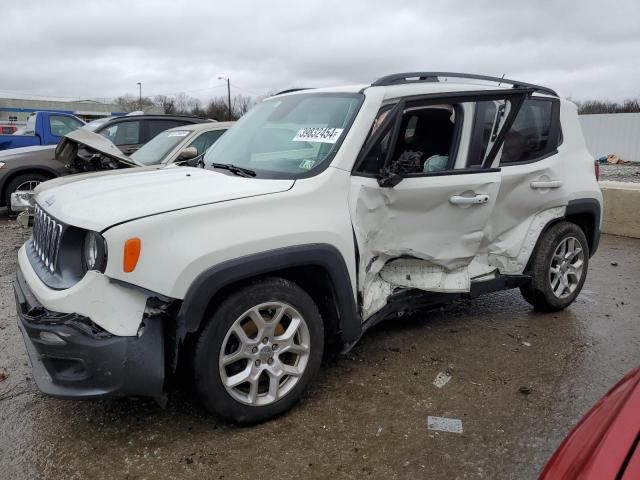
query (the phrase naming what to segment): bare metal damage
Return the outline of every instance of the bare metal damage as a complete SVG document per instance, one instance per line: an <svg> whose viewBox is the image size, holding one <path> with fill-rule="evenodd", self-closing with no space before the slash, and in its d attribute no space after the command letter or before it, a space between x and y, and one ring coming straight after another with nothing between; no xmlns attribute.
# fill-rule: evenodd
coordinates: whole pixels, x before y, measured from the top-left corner
<svg viewBox="0 0 640 480"><path fill-rule="evenodd" d="M522 274L540 233L549 222L564 215L565 207L551 208L531 216L511 229L498 233L492 232L492 218L483 228L458 235L455 244L429 241L429 228L416 228L416 216L407 213L406 206L396 201L397 195L394 189L382 189L359 184L352 202L353 224L360 255L359 276L359 290L362 300L362 316L365 320L386 305L388 296L401 289L411 288L434 292L469 292L473 279L489 279L497 274ZM448 202L430 205L427 200L420 208L431 208L431 216L441 219L431 228L456 228L447 223ZM443 211L439 212L432 211L439 208Z"/></svg>

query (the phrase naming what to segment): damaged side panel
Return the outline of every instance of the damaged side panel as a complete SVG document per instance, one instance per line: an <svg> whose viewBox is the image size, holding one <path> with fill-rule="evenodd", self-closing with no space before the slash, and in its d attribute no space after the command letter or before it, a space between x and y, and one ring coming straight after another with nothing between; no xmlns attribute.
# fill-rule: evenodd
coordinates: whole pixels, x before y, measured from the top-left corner
<svg viewBox="0 0 640 480"><path fill-rule="evenodd" d="M359 291L363 298L362 312L364 320L384 306L389 295L399 288L414 288L437 292L467 292L470 288L469 265L476 256L485 236L484 230L495 201L500 182L500 171L486 171L467 175L460 175L406 178L393 188L381 188L373 178L353 176L350 197L350 211L360 254L359 277ZM488 195L488 202L477 205L462 205L450 203L451 196L473 197L478 195Z"/></svg>
<svg viewBox="0 0 640 480"><path fill-rule="evenodd" d="M431 292L450 293L469 292L474 279L488 279L497 274L522 274L542 230L549 222L564 215L564 207L554 207L527 217L520 223L502 232L495 232L491 218L500 185L500 171L477 174L414 178L404 180L394 188L381 188L374 179L352 176L350 204L353 225L360 254L358 289L362 299L362 316L365 320L386 305L388 297L399 290L412 288ZM487 194L490 201L481 205L455 205L449 202L449 196Z"/></svg>

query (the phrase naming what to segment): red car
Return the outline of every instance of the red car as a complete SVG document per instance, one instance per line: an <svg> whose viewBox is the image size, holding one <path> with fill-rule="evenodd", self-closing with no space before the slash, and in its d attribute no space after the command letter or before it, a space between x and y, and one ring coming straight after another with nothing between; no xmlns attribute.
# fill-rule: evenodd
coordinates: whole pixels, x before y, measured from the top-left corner
<svg viewBox="0 0 640 480"><path fill-rule="evenodd" d="M541 474L540 480L570 480L574 479L589 480L640 480L640 369L635 369L627 375L600 400L579 422L548 461Z"/></svg>
<svg viewBox="0 0 640 480"><path fill-rule="evenodd" d="M10 135L14 133L17 129L18 128L14 125L0 125L0 134L3 135Z"/></svg>

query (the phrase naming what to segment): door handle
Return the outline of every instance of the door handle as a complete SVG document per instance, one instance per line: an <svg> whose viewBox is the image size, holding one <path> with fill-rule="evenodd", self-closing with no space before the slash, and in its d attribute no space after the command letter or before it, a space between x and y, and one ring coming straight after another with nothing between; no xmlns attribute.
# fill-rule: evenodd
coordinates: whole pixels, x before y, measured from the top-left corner
<svg viewBox="0 0 640 480"><path fill-rule="evenodd" d="M558 180L552 180L548 181L534 181L530 183L530 187L533 189L543 189L558 188L562 186L562 182Z"/></svg>
<svg viewBox="0 0 640 480"><path fill-rule="evenodd" d="M487 203L489 199L489 196L485 194L479 194L481 195L476 195L472 197L465 197L457 195L451 196L449 199L450 203L456 205L475 205Z"/></svg>

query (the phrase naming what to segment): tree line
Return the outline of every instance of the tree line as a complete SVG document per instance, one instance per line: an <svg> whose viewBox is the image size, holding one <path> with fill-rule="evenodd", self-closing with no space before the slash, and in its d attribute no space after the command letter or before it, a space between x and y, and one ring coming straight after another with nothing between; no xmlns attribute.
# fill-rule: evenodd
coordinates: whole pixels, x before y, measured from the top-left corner
<svg viewBox="0 0 640 480"><path fill-rule="evenodd" d="M228 100L226 96L215 97L205 102L195 97L191 97L184 93L179 93L173 96L159 95L152 97L143 97L141 102L138 96L129 94L116 98L115 103L125 112L129 112L147 109L151 107L160 107L165 114L173 114L192 115L202 118L208 118L222 121L239 119L243 115L257 102L252 97L241 95L234 95L231 100L231 115L229 115ZM621 103L610 101L593 100L581 101L573 101L578 105L578 114L629 113L640 112L640 98L625 100Z"/></svg>
<svg viewBox="0 0 640 480"><path fill-rule="evenodd" d="M636 98L634 99L629 99L625 100L621 103L608 101L590 100L582 102L574 102L578 105L578 114L592 114L615 113L635 113L640 112L640 99Z"/></svg>
<svg viewBox="0 0 640 480"><path fill-rule="evenodd" d="M205 102L195 97L191 97L184 93L179 93L173 96L163 95L157 95L153 97L140 97L130 94L115 98L115 102L124 112L143 111L152 107L160 107L164 114L170 114L193 115L202 118L207 118L220 121L237 120L249 110L255 102L251 97L242 95L234 95L231 99L231 112L229 112L228 98L224 96L215 97Z"/></svg>

